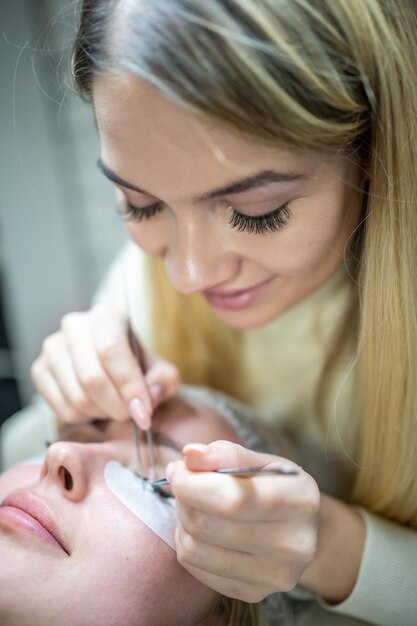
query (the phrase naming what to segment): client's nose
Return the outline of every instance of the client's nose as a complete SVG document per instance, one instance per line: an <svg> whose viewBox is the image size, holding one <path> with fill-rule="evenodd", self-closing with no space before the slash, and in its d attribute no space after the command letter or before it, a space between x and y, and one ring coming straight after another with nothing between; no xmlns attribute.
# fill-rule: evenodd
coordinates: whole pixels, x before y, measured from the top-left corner
<svg viewBox="0 0 417 626"><path fill-rule="evenodd" d="M86 446L82 444L69 442L56 442L49 446L46 456L43 471L43 477L52 481L57 484L62 494L67 498L74 501L80 501L86 496L88 489L88 465L86 457L83 450Z"/></svg>

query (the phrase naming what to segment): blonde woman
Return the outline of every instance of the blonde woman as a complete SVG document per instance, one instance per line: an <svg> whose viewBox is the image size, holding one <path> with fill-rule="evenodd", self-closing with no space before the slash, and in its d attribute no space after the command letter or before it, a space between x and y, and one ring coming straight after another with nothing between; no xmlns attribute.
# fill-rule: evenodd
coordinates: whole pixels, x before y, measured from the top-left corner
<svg viewBox="0 0 417 626"><path fill-rule="evenodd" d="M416 622L417 486L415 475L417 444L417 192L416 6L412 0L209 0L154 0L150 2L87 0L80 7L81 24L75 45L73 72L80 91L93 102L102 145L100 169L116 186L122 216L136 248L127 250L117 262L93 309L65 317L60 331L48 339L32 371L37 388L64 422L111 414L117 421L133 416L143 429L149 427L153 407L174 392L181 376L186 382L207 384L249 401L263 418L293 436L304 471L277 489L265 478L244 482L238 491L204 473L204 488L195 489L203 471L229 465L258 465L258 454L238 449L217 454L204 447L169 472L178 505L177 553L180 563L202 583L228 596L254 602L276 591L287 591L298 585L317 597L326 609L376 624L410 626ZM148 351L146 371L140 371L129 348L120 292L127 281L134 325Z"/></svg>

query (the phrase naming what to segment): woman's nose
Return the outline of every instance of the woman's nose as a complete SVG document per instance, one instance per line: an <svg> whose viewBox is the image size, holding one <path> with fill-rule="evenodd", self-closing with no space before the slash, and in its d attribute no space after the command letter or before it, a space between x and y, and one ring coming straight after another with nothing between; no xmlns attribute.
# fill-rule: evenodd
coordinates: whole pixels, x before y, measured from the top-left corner
<svg viewBox="0 0 417 626"><path fill-rule="evenodd" d="M88 492L89 480L89 471L91 471L92 463L88 458L89 454L88 447L84 444L68 442L57 442L50 445L47 452L42 473L42 477L56 484L64 496L73 501L80 501L85 498Z"/></svg>
<svg viewBox="0 0 417 626"><path fill-rule="evenodd" d="M217 286L232 279L238 270L238 260L234 258L222 239L210 225L197 219L185 219L176 225L175 233L166 252L164 259L167 273L171 283L178 292L188 295Z"/></svg>

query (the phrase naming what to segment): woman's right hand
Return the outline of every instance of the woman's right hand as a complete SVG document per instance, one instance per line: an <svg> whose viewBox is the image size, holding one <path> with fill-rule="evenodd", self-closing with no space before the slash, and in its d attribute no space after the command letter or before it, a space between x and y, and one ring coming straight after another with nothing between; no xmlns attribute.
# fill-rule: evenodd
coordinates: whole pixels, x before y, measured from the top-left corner
<svg viewBox="0 0 417 626"><path fill-rule="evenodd" d="M93 418L112 418L120 422L133 417L142 429L149 428L154 406L174 394L180 384L180 375L175 366L155 356L144 354L145 373L141 368L130 346L126 319L118 310L107 304L99 304L87 311L65 315L61 323L61 329L44 340L40 356L34 362L31 369L32 379L38 391L45 399L60 419L66 422L84 421Z"/></svg>

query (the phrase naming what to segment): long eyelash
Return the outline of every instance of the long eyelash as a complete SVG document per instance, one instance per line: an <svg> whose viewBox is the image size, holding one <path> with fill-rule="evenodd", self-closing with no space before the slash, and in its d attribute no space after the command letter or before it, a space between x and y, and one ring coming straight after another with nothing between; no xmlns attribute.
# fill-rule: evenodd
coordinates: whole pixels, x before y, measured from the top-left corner
<svg viewBox="0 0 417 626"><path fill-rule="evenodd" d="M229 224L240 232L245 232L260 234L272 233L281 229L286 225L292 214L287 204L285 204L269 213L261 216L248 216L241 213L232 207L230 205L231 214L229 220Z"/></svg>
<svg viewBox="0 0 417 626"><path fill-rule="evenodd" d="M261 216L246 216L230 206L231 215L229 219L229 224L240 232L246 232L258 234L263 234L277 232L286 225L292 214L287 204L285 204L269 213ZM139 222L150 219L163 210L165 205L161 202L158 202L143 208L137 207L126 201L124 207L118 211L124 219L130 221Z"/></svg>
<svg viewBox="0 0 417 626"><path fill-rule="evenodd" d="M118 207L118 211L122 218L128 221L140 222L151 218L161 211L163 210L164 206L162 202L158 202L143 208L133 206L132 204L126 201L122 209Z"/></svg>
<svg viewBox="0 0 417 626"><path fill-rule="evenodd" d="M93 427L99 431L104 432L105 432L107 428L113 420L109 419L104 419L94 418L88 421L88 423Z"/></svg>
<svg viewBox="0 0 417 626"><path fill-rule="evenodd" d="M168 492L164 490L164 488L158 485L153 485L151 480L141 475L141 474L135 470L134 475L141 479L145 482L145 488L148 490L158 494L160 496L164 498L169 498L173 499L174 498L173 494Z"/></svg>

